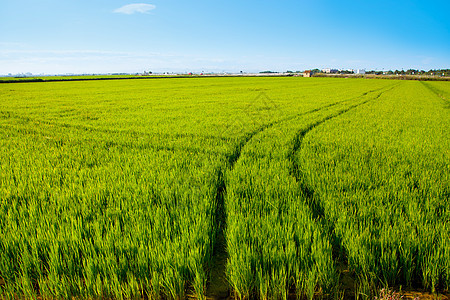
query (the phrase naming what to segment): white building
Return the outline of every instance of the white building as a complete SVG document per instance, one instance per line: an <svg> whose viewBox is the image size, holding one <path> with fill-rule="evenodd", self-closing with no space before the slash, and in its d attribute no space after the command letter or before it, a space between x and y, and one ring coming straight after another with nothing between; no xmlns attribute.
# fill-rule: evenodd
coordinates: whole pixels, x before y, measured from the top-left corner
<svg viewBox="0 0 450 300"><path fill-rule="evenodd" d="M338 69L324 68L326 69L322 69L322 71L323 73L332 74L338 73L339 70Z"/></svg>
<svg viewBox="0 0 450 300"><path fill-rule="evenodd" d="M358 69L354 70L354 73L357 74L365 74L365 69Z"/></svg>

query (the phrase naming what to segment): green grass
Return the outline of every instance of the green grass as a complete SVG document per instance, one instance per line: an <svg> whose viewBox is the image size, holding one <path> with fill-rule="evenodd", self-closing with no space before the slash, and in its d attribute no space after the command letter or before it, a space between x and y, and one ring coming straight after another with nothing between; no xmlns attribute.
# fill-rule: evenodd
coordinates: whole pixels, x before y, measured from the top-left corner
<svg viewBox="0 0 450 300"><path fill-rule="evenodd" d="M448 290L450 281L449 204L449 84L445 82L415 82L351 79L311 78L176 78L163 80L141 80L5 83L0 85L0 294L6 297L83 298L167 298L205 297L214 265L215 249L225 248L227 257L225 274L233 292L239 298L285 298L293 292L302 297L333 297L342 293L341 264L349 268L361 295L373 293L381 286L404 285L431 290Z"/></svg>

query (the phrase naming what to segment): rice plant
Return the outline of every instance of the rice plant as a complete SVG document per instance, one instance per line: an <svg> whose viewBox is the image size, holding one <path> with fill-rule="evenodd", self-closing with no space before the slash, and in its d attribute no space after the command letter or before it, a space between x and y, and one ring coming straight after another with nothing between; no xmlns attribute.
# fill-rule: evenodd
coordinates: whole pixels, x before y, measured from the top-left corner
<svg viewBox="0 0 450 300"><path fill-rule="evenodd" d="M225 274L236 298L286 298L295 294L302 298L329 297L342 294L339 266L347 266L360 294L373 295L381 288L399 284L441 291L449 289L450 276L449 179L449 85L445 82L404 82L360 79L308 78L179 78L175 79L16 83L0 83L0 297L13 298L205 298L212 278L217 248L226 250Z"/></svg>

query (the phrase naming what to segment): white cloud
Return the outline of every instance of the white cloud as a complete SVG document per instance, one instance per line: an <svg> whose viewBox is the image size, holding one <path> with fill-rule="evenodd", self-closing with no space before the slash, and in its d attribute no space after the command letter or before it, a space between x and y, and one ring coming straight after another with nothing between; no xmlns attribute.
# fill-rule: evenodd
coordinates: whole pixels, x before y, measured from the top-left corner
<svg viewBox="0 0 450 300"><path fill-rule="evenodd" d="M150 11L155 9L156 7L155 5L142 3L137 3L133 4L129 4L121 7L115 10L114 9L114 13L119 13L126 14L130 15L136 13L147 13Z"/></svg>

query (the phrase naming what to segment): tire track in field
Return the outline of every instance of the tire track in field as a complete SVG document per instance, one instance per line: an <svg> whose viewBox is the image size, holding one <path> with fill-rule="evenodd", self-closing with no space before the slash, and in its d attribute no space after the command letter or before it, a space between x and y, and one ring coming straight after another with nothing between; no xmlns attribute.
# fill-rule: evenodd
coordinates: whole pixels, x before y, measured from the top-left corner
<svg viewBox="0 0 450 300"><path fill-rule="evenodd" d="M299 167L295 159L295 154L301 147L304 137L311 131L315 128L330 120L350 111L369 102L374 101L380 98L382 94L383 94L395 88L399 84L397 84L385 90L380 92L379 94L374 97L364 101L357 104L352 105L346 108L342 109L335 113L325 117L311 124L299 132L294 139L294 145L290 155L289 155L292 165L291 175L295 177L298 182L299 178L298 174L299 170ZM383 89L379 89L377 90L364 93L361 97L367 95L372 92L378 91Z"/></svg>
<svg viewBox="0 0 450 300"><path fill-rule="evenodd" d="M443 96L442 92L441 90L437 88L432 86L428 83L421 81L421 84L427 88L430 91L438 97L444 100L445 104L447 105L443 106L447 109L449 109L450 107L450 100Z"/></svg>
<svg viewBox="0 0 450 300"><path fill-rule="evenodd" d="M378 88L380 89L370 90L365 92L358 96L339 101L316 108L308 111L292 115L263 125L259 127L255 130L251 132L246 134L237 144L232 154L227 157L228 169L232 170L235 164L240 157L242 149L248 144L253 137L267 129L279 124L283 123L302 116L310 114L335 106L339 104L358 99L372 93L383 90L385 88Z"/></svg>
<svg viewBox="0 0 450 300"><path fill-rule="evenodd" d="M226 185L225 178L225 172L233 170L236 163L241 156L242 150L256 135L274 126L301 116L310 114L350 101L363 97L367 95L385 89L380 87L380 89L370 90L361 94L361 95L332 103L304 112L274 121L263 125L251 132L246 134L236 145L233 152L226 157L226 167L218 171L217 190L215 201L217 206L214 218L217 228L213 250L213 254L210 269L210 274L206 294L207 299L226 299L230 297L231 288L226 278L225 272L227 259L226 239L225 235L227 223L226 222L227 218L225 206Z"/></svg>
<svg viewBox="0 0 450 300"><path fill-rule="evenodd" d="M266 124L247 134L237 143L232 153L226 157L226 165L224 169L219 170L218 175L218 186L215 200L217 206L214 218L217 226L215 240L213 248L213 254L210 268L209 281L206 294L207 299L225 299L230 298L231 288L226 278L226 266L228 255L226 247L226 238L225 234L227 225L227 217L225 205L226 185L224 172L233 170L236 163L239 159L243 149L252 139L256 135L271 127L299 116L309 114L336 105L341 102L336 102L304 113L298 114Z"/></svg>
<svg viewBox="0 0 450 300"><path fill-rule="evenodd" d="M345 285L343 289L348 290L354 288L354 279L346 271L348 268L344 262L342 261L345 256L344 250L341 246L342 242L335 232L335 224L326 220L325 215L325 210L316 193L305 181L305 177L300 170L300 166L295 158L296 154L301 148L305 136L315 128L333 119L342 115L363 105L378 99L385 93L395 88L399 84L397 84L381 92L374 97L354 105L352 105L333 114L323 118L319 121L315 122L299 132L294 141L294 145L289 157L292 167L291 174L299 185L300 191L305 198L307 204L310 209L313 218L321 225L323 232L327 233L331 238L333 257L335 260L341 275L340 283Z"/></svg>
<svg viewBox="0 0 450 300"><path fill-rule="evenodd" d="M305 177L301 173L299 164L295 158L296 153L301 149L302 143L306 135L315 128L327 122L369 102L374 101L380 98L382 94L391 90L395 88L397 85L394 86L381 92L374 97L364 101L357 104L352 105L337 112L321 119L311 124L307 127L300 131L297 135L294 140L294 145L289 157L292 167L291 174L296 180L300 185L301 191L310 203L308 203L311 209L314 218L322 218L324 215L323 207L314 199L314 190L307 186L303 179Z"/></svg>
<svg viewBox="0 0 450 300"><path fill-rule="evenodd" d="M301 147L302 142L306 134L315 128L328 121L354 109L376 99L380 98L382 94L388 91L393 89L394 87L380 93L375 97L354 105L352 105L337 112L321 119L311 124L307 127L300 131L297 135L294 140L294 144L292 152L290 156L291 161L293 166L293 170L291 172L292 175L298 179L296 175L295 175L298 171L298 166L295 161L294 157L296 153ZM366 95L369 93L365 93L361 97Z"/></svg>

